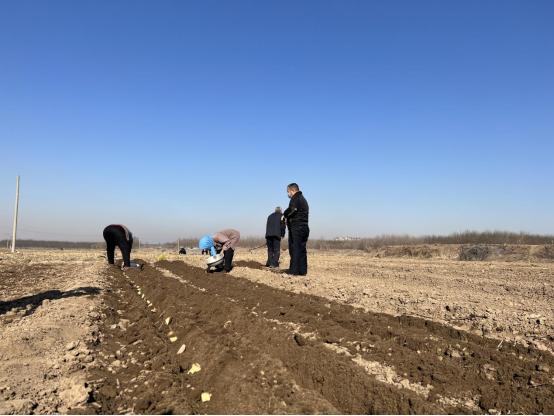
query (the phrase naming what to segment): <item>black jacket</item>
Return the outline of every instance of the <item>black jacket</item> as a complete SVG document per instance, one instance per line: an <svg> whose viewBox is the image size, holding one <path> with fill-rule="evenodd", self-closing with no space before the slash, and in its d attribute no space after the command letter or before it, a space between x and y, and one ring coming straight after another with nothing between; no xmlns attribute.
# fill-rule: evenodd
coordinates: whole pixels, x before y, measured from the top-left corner
<svg viewBox="0 0 554 416"><path fill-rule="evenodd" d="M301 191L299 191L290 199L289 207L285 210L284 215L290 228L295 226L302 225L308 225L309 210L309 206Z"/></svg>
<svg viewBox="0 0 554 416"><path fill-rule="evenodd" d="M284 221L281 221L281 213L275 212L268 216L267 220L265 237L277 237L281 238L285 236L286 227Z"/></svg>

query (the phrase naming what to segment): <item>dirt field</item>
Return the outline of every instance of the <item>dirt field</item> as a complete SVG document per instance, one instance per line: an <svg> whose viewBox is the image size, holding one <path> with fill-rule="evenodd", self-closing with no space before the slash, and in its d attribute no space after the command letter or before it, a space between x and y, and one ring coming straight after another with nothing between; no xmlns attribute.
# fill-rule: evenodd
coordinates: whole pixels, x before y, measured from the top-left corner
<svg viewBox="0 0 554 416"><path fill-rule="evenodd" d="M310 252L310 272L306 278L288 278L263 268L263 252L238 251L232 274L205 274L202 256L182 256L145 250L133 254L147 263L143 271L133 270L124 273L106 265L101 251L23 251L15 256L0 252L0 413L494 413L554 413L554 305L554 263L461 262L443 259L412 260L397 258L378 259L356 252Z"/></svg>

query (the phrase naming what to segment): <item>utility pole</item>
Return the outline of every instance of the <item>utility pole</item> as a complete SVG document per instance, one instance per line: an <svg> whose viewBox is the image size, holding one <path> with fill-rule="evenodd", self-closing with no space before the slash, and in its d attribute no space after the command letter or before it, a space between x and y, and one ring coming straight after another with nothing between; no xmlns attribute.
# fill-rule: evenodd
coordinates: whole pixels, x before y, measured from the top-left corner
<svg viewBox="0 0 554 416"><path fill-rule="evenodd" d="M15 252L16 240L17 228L18 214L19 198L20 176L18 175L16 179L16 190L15 205L13 222L12 239L12 243L11 252L13 253Z"/></svg>
<svg viewBox="0 0 554 416"><path fill-rule="evenodd" d="M177 239L177 253L181 252L180 251L180 239Z"/></svg>

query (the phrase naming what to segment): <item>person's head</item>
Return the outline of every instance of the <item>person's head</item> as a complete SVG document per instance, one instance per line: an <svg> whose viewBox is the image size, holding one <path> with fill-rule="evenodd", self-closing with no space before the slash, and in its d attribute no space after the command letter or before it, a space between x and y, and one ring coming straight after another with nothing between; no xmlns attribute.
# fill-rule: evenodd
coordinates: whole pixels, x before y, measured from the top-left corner
<svg viewBox="0 0 554 416"><path fill-rule="evenodd" d="M280 214L281 212L282 214L281 206L280 208L279 206L275 208L275 212Z"/></svg>
<svg viewBox="0 0 554 416"><path fill-rule="evenodd" d="M204 235L199 241L199 247L203 250L208 250L210 251L212 256L216 254L216 251L214 245L215 245L214 241L212 237L208 235Z"/></svg>
<svg viewBox="0 0 554 416"><path fill-rule="evenodd" d="M298 191L299 193L299 188L298 184L294 183L292 183L287 186L287 194L289 198L292 198Z"/></svg>

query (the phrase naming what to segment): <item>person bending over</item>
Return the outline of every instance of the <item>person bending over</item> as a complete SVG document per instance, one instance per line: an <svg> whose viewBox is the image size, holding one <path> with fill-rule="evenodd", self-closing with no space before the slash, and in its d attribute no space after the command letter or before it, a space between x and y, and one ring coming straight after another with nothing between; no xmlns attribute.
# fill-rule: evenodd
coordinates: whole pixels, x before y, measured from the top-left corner
<svg viewBox="0 0 554 416"><path fill-rule="evenodd" d="M199 248L210 250L212 255L223 251L224 257L224 268L225 272L229 272L233 269L232 263L234 255L234 251L240 240L240 232L233 229L226 229L216 233L212 236L206 235L201 238L199 244Z"/></svg>
<svg viewBox="0 0 554 416"><path fill-rule="evenodd" d="M109 264L114 264L115 247L118 246L122 254L124 267L131 267L131 261L130 259L133 242L133 236L126 226L115 224L106 226L103 232L103 236L106 242L107 258Z"/></svg>

